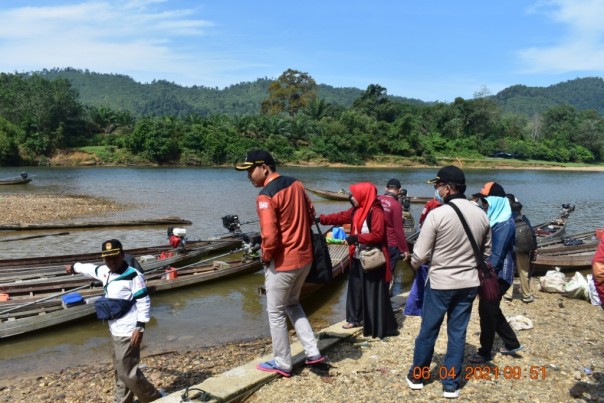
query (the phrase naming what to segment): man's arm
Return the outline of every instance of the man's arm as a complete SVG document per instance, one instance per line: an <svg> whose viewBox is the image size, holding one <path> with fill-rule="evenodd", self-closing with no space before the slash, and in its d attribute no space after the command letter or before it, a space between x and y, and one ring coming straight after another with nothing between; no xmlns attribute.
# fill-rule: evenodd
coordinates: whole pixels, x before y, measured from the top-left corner
<svg viewBox="0 0 604 403"><path fill-rule="evenodd" d="M279 231L277 214L276 209L271 198L263 195L257 196L257 211L260 222L261 236L262 239L261 244L262 253L261 258L263 264L268 265L273 258L275 251L279 245Z"/></svg>

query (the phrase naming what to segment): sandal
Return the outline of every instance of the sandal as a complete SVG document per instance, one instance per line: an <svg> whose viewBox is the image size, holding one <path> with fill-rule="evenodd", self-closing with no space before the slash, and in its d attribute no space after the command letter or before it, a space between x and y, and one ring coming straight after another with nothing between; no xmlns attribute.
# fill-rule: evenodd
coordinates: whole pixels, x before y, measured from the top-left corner
<svg viewBox="0 0 604 403"><path fill-rule="evenodd" d="M256 369L266 372L275 373L277 373L285 377L290 377L292 373L291 370L285 370L277 366L276 361L274 360L273 360L261 363L256 366Z"/></svg>
<svg viewBox="0 0 604 403"><path fill-rule="evenodd" d="M360 327L360 324L353 322L348 322L341 327L344 329L351 329L353 328Z"/></svg>
<svg viewBox="0 0 604 403"><path fill-rule="evenodd" d="M505 355L516 355L517 352L523 350L524 348L525 347L521 345L516 348L510 349L509 349L504 346L499 350L500 354Z"/></svg>

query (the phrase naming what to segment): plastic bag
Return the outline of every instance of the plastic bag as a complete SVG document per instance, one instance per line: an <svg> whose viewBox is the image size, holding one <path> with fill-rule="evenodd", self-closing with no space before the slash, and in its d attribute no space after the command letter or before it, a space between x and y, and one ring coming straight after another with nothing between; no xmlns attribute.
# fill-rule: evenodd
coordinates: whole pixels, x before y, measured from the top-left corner
<svg viewBox="0 0 604 403"><path fill-rule="evenodd" d="M567 282L566 276L561 272L557 270L551 270L546 272L545 276L540 277L539 282L540 287L541 291L545 292L554 293L564 293L565 291L564 287Z"/></svg>
<svg viewBox="0 0 604 403"><path fill-rule="evenodd" d="M517 331L524 330L528 330L533 328L533 321L530 319L524 316L520 315L517 315L512 317L507 319L507 320L512 328Z"/></svg>
<svg viewBox="0 0 604 403"><path fill-rule="evenodd" d="M564 286L564 295L570 298L574 298L578 299L589 300L589 290L586 278L579 272L576 272L572 279Z"/></svg>
<svg viewBox="0 0 604 403"><path fill-rule="evenodd" d="M588 289L589 297L591 304L594 305L598 306L602 304L602 303L597 292L594 280L592 274L588 274L586 277L588 285Z"/></svg>

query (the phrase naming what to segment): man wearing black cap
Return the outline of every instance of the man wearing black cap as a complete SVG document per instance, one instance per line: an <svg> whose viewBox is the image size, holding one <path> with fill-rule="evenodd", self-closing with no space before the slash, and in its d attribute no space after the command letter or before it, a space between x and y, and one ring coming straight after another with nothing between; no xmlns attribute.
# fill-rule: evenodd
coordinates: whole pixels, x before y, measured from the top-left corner
<svg viewBox="0 0 604 403"><path fill-rule="evenodd" d="M487 257L490 253L491 237L487 215L465 197L465 174L456 166L446 166L439 170L437 176L428 182L434 185L435 197L444 205L430 212L426 219L413 249L411 265L415 270L430 259L430 267L424 293L422 320L419 333L415 340L413 362L406 379L410 388L416 390L423 389L423 382L429 379L435 343L443 320L447 315L447 327L448 343L440 374L440 378L443 385L443 398L457 398L460 392L466 334L473 304L479 283L477 263L473 248L456 212L451 205L455 205L459 209L470 228L472 235Z"/></svg>
<svg viewBox="0 0 604 403"><path fill-rule="evenodd" d="M403 227L403 216L402 207L398 200L401 189L401 184L399 180L395 179L391 179L387 182L386 189L386 193L377 197L384 208L390 265L393 276L391 284L391 294L398 294L401 290L403 286L401 276L394 277L396 265L400 259L402 253L404 260L408 260L409 251Z"/></svg>
<svg viewBox="0 0 604 403"><path fill-rule="evenodd" d="M108 320L113 344L113 360L115 368L116 383L115 402L133 402L135 395L140 402L151 402L163 396L163 391L157 390L146 378L138 367L140 359L140 348L146 324L150 319L150 300L143 275L125 262L123 248L121 242L115 238L103 242L101 255L104 260L105 265L99 266L92 264L76 263L66 266L66 273L71 274L79 273L102 282L106 298L132 301L117 318Z"/></svg>
<svg viewBox="0 0 604 403"><path fill-rule="evenodd" d="M240 171L247 171L249 179L255 187L262 188L256 200L256 206L261 228L261 259L265 269L265 284L267 299L267 307L274 359L257 365L257 369L267 372L277 373L286 377L291 376L292 368L291 350L286 319L286 314L294 326L297 334L306 354L306 364L312 365L324 361L324 357L320 354L313 331L299 301L300 291L312 264L313 254L310 228L314 215L314 208L301 183L294 178L279 175L276 171L275 162L271 154L263 150L252 150L247 152L245 161L234 168Z"/></svg>

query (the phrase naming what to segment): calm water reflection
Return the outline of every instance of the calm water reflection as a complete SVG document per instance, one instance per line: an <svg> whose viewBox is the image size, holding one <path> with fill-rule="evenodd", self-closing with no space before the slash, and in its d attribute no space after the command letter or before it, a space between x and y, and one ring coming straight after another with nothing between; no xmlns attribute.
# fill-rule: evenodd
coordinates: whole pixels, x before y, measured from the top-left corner
<svg viewBox="0 0 604 403"><path fill-rule="evenodd" d="M27 171L36 178L26 186L0 186L0 195L17 193L41 193L88 194L106 197L131 206L124 211L107 216L107 220L177 216L191 220L194 224L187 228L189 239L202 239L224 233L220 217L227 214L238 214L241 221L256 220L254 200L258 190L252 187L245 174L230 169L172 168L32 168ZM187 349L230 341L269 335L263 297L257 296L257 288L263 281L262 272L247 276L153 297L153 318L145 337L145 352L154 352ZM569 234L604 226L602 190L604 174L597 172L467 170L468 194L477 192L485 182L494 180L502 184L507 192L516 194L525 207L525 212L534 224L550 219L558 214L562 203L573 203L577 205L566 230ZM43 369L50 364L55 368L89 362L90 356L105 361L109 351L107 326L93 320L27 337L0 342L0 379L17 376L21 373ZM84 252L96 252L104 239L119 237L127 247L146 246L166 243L165 228L141 229L87 230L71 231L69 236L41 238L16 242L0 242L0 258ZM437 169L355 169L283 168L282 173L300 178L307 187L338 190L354 182L367 181L375 183L381 191L389 177L399 178L410 195L427 196L433 194L433 187L424 183L435 175ZM315 293L304 305L311 315L311 320L316 326L344 319L345 281ZM325 201L311 195L319 213L330 213L346 208L348 204ZM0 178L18 175L17 169L0 168ZM0 239L38 233L0 233ZM417 221L422 205L412 205L412 212ZM244 230L257 230L254 224L245 226Z"/></svg>

